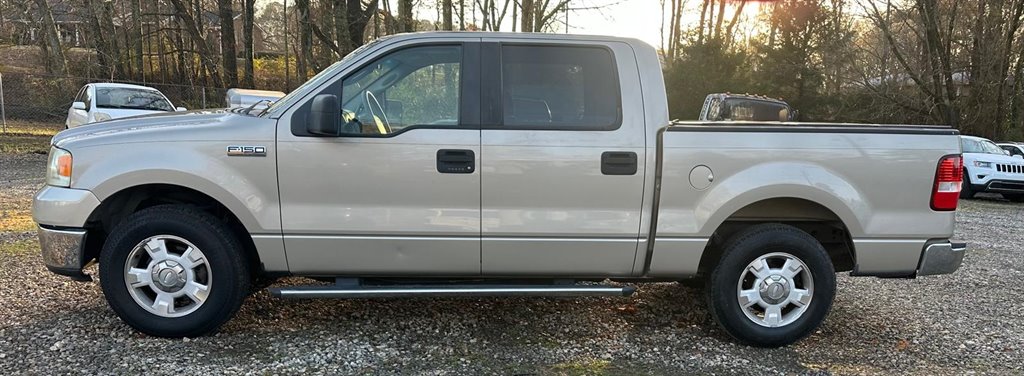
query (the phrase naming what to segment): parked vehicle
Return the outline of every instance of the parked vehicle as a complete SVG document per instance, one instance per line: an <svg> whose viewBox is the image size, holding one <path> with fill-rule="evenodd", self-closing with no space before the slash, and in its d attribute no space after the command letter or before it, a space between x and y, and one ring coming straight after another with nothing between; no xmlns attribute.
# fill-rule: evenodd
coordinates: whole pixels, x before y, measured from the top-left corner
<svg viewBox="0 0 1024 376"><path fill-rule="evenodd" d="M157 89L150 87L136 85L112 83L92 83L84 86L80 89L68 111L66 122L66 128L72 128L91 123L126 117L180 111L186 111L185 107L174 107L169 99Z"/></svg>
<svg viewBox="0 0 1024 376"><path fill-rule="evenodd" d="M285 96L285 93L278 91L247 89L233 88L226 91L226 99L227 108L244 108L252 110L263 110L274 102Z"/></svg>
<svg viewBox="0 0 1024 376"><path fill-rule="evenodd" d="M73 129L54 136L46 186L35 195L33 210L46 266L56 273L87 281L83 266L98 259L101 286L111 307L126 323L147 334L171 337L198 336L215 330L235 313L258 279L294 274L336 282L332 285L272 287L271 295L284 298L341 298L512 295L548 296L631 295L635 287L601 281L637 283L697 279L705 282L710 313L733 338L757 346L782 346L813 333L829 312L836 290L835 273L905 278L954 272L960 265L967 245L951 241L962 170L958 132L948 127L839 124L717 123L671 123L657 50L635 39L543 34L465 33L418 33L387 37L363 46L257 115L223 110L111 121L106 127Z"/></svg>
<svg viewBox="0 0 1024 376"><path fill-rule="evenodd" d="M703 121L778 121L782 122L797 121L798 117L798 111L792 109L788 103L782 100L759 95L722 93L707 95L698 120Z"/></svg>
<svg viewBox="0 0 1024 376"><path fill-rule="evenodd" d="M1001 148L1007 152L1008 152L1010 156L1024 158L1024 143L1014 142L1004 142L996 144Z"/></svg>
<svg viewBox="0 0 1024 376"><path fill-rule="evenodd" d="M961 191L961 198L970 198L979 192L987 192L1000 193L1004 198L1016 202L1024 202L1024 156L1011 156L1009 152L988 139L970 136L961 136L964 164L963 187Z"/></svg>

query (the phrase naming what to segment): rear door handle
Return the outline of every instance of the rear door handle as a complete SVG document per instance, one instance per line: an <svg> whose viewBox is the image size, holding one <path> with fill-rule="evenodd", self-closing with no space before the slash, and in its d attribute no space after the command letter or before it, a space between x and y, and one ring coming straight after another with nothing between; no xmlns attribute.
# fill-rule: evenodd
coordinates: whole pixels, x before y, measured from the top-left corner
<svg viewBox="0 0 1024 376"><path fill-rule="evenodd" d="M459 149L442 149L437 151L436 162L437 171L441 173L466 174L474 173L475 167L475 154L473 150Z"/></svg>
<svg viewBox="0 0 1024 376"><path fill-rule="evenodd" d="M638 169L637 156L636 152L610 151L602 152L601 159L601 172L605 175L635 175Z"/></svg>

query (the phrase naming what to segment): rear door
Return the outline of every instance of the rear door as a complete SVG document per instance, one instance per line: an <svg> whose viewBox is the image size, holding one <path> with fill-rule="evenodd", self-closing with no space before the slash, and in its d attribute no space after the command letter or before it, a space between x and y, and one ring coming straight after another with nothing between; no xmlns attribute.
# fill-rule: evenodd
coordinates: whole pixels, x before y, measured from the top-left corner
<svg viewBox="0 0 1024 376"><path fill-rule="evenodd" d="M638 245L645 170L645 128L638 74L631 47L619 42L576 42L528 40L522 42L486 40L482 52L484 87L482 102L481 164L482 271L485 275L590 276L631 275Z"/></svg>

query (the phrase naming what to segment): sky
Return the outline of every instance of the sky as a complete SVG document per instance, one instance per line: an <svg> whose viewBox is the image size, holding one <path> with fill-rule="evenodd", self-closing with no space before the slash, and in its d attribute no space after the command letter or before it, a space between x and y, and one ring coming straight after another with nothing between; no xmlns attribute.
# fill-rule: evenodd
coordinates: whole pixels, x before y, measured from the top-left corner
<svg viewBox="0 0 1024 376"><path fill-rule="evenodd" d="M661 44L661 20L663 13L659 0L571 0L570 8L594 8L569 12L570 33L608 35L638 38L658 48ZM433 20L437 19L436 0L415 0L418 5L414 12L417 19ZM699 9L692 9L685 13L683 23L696 24L699 17ZM511 11L509 11L501 30L511 30ZM756 3L748 3L744 14L751 15L756 11ZM699 2L695 0L685 0L690 9L699 6ZM271 2L280 2L284 0L257 0L257 9L263 4ZM397 0L391 0L392 9L397 9ZM288 0L289 8L295 0ZM467 0L468 5L474 0ZM560 24L558 28L565 31ZM559 17L564 19L564 14Z"/></svg>

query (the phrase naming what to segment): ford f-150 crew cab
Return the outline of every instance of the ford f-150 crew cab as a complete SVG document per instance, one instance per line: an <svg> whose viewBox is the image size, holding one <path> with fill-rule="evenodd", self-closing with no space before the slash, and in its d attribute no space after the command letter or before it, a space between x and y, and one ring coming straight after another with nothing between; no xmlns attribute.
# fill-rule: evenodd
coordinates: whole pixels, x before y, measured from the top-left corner
<svg viewBox="0 0 1024 376"><path fill-rule="evenodd" d="M262 111L212 110L109 121L60 132L52 141L46 185L35 196L33 210L46 267L57 273L88 281L82 267L96 260L101 287L114 312L133 328L155 336L195 336L214 331L234 314L254 287L285 275L312 277L334 283L325 285L272 287L271 294L283 298L528 295L542 296L631 295L634 283L698 280L706 287L710 313L728 334L745 343L762 346L784 346L812 333L827 316L835 294L837 271L860 276L905 277L951 273L959 267L967 246L951 241L963 170L958 132L950 127L754 122L671 123L657 50L637 40L609 37L484 33L427 33L386 37L360 48Z"/></svg>

